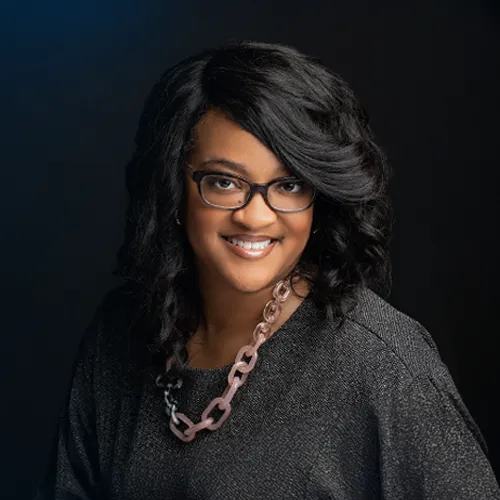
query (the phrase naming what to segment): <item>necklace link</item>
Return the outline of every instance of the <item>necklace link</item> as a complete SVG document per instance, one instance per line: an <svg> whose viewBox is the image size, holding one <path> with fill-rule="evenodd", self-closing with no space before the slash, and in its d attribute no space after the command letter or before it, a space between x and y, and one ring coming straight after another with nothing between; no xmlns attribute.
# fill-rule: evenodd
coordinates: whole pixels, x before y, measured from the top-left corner
<svg viewBox="0 0 500 500"><path fill-rule="evenodd" d="M282 311L282 304L290 297L291 289L290 282L286 279L279 282L273 290L273 299L266 304L263 311L263 321L257 324L253 332L253 343L242 347L238 352L233 365L228 376L228 385L221 396L214 399L207 407L202 414L200 422L195 424L183 413L177 413L178 404L172 395L172 390L182 387L182 379L178 378L175 386L169 382L165 391L166 412L170 417L169 428L181 440L185 442L193 441L200 430L207 429L213 431L219 429L229 417L232 409L231 402L239 388L245 384L249 374L254 368L258 358L258 349L270 336L272 324L276 322ZM209 416L216 407L223 412L218 421ZM183 432L178 428L181 421L188 427ZM167 360L167 371L172 365L174 359ZM244 356L249 358L249 362L243 361Z"/></svg>

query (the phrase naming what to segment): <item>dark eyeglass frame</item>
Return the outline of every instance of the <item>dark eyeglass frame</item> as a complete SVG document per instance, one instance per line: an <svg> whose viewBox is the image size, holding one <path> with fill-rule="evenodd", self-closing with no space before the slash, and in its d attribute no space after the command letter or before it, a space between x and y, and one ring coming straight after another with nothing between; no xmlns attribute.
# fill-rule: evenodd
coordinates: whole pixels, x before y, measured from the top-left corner
<svg viewBox="0 0 500 500"><path fill-rule="evenodd" d="M292 181L305 182L298 178L291 176L287 176L274 179L268 183L264 184L253 183L241 176L221 171L195 170L192 167L188 166L189 169L193 171L191 175L192 179L197 185L200 196L205 203L209 206L216 208L235 211L246 207L252 199L255 193L261 193L268 207L274 211L284 213L296 213L304 211L311 207L316 197L316 190L312 186L313 192L310 203L306 206L302 208L293 210L279 209L272 206L268 198L268 191L269 187L279 182L288 181ZM224 207L208 202L203 195L201 185L203 178L208 175L220 175L226 177L237 179L244 182L249 185L250 189L247 201L243 205L235 207Z"/></svg>

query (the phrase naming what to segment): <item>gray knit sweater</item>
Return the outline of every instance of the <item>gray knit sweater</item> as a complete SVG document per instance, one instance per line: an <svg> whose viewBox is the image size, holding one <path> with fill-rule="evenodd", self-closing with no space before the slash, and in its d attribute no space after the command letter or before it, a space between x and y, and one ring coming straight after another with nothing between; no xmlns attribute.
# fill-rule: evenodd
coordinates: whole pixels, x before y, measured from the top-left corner
<svg viewBox="0 0 500 500"><path fill-rule="evenodd" d="M133 385L129 380L128 351L124 346L125 313L103 314L84 335L47 471L39 487L37 499L190 500L326 499L347 500L376 499L395 500L418 499L500 499L500 491L485 453L485 445L427 331L419 323L400 312L369 290L364 290L357 307L340 330L323 318L310 299L306 299L282 328L261 346L256 366L232 401L232 415L218 431L201 431L192 443L181 442L169 429L162 392L153 382ZM197 422L208 403L225 389L230 366L213 369L189 369L179 399L179 410Z"/></svg>

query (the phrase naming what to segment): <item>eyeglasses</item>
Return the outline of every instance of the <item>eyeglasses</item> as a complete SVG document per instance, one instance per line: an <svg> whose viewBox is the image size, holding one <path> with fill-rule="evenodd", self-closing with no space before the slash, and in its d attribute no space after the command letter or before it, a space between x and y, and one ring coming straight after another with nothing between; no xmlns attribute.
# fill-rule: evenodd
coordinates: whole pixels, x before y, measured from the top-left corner
<svg viewBox="0 0 500 500"><path fill-rule="evenodd" d="M313 203L315 196L315 189L305 182L295 177L280 177L266 184L258 184L250 182L241 176L220 172L201 170L192 171L192 180L197 183L200 196L207 205L217 208L228 210L236 210L247 206L255 193L261 193L267 205L272 209L278 212L294 213L308 209ZM194 170L192 167L188 166L189 169Z"/></svg>

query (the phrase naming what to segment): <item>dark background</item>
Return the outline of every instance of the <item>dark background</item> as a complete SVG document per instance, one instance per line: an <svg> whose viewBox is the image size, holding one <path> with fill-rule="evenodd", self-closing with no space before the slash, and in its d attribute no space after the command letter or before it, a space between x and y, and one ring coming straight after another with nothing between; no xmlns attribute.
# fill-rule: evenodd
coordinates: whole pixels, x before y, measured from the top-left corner
<svg viewBox="0 0 500 500"><path fill-rule="evenodd" d="M495 3L432 0L396 1L221 1L47 1L1 3L0 20L1 169L0 180L2 326L0 420L1 433L0 496L4 498L31 498L46 461L79 339L104 293L114 284L111 272L122 237L125 202L124 167L133 148L133 135L146 94L165 68L190 53L230 38L251 38L289 43L322 59L348 80L371 115L373 128L394 169L392 189L396 218L393 249L394 283L389 302L424 324L433 335L465 401L488 441L492 465L500 472L500 411L492 405L499 400L498 337L498 246L499 124L499 9Z"/></svg>

